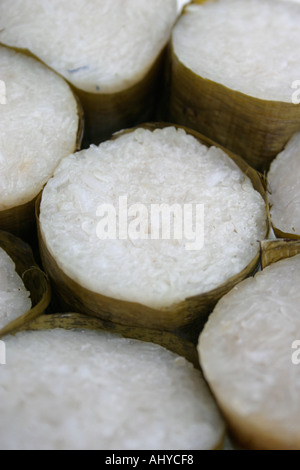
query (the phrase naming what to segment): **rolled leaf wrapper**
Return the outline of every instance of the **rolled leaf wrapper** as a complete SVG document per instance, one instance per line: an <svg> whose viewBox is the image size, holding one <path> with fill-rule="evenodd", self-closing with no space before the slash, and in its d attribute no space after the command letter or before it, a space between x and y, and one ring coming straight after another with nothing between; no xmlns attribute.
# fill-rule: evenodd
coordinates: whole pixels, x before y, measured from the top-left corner
<svg viewBox="0 0 300 470"><path fill-rule="evenodd" d="M300 362L299 313L299 300L300 246L298 241L267 240L262 242L262 264L264 269L251 278L243 281L219 301L200 335L198 346L200 365L227 422L230 432L243 448L258 450L300 450L300 434L299 421L295 418L299 411L299 366Z"/></svg>
<svg viewBox="0 0 300 470"><path fill-rule="evenodd" d="M102 320L133 328L137 327L180 333L193 341L216 303L221 297L240 281L257 270L260 259L260 247L256 240L268 237L270 225L265 188L261 176L240 158L217 147L210 141L196 132L167 124L150 124L120 133L110 141L66 159L58 170L51 184L46 187L36 209L41 257L44 268L51 278L54 291L64 312L70 311L98 317ZM245 244L240 255L242 268L232 267L224 275L224 266L220 260L220 268L215 268L213 259L200 250L192 253L184 250L185 240L139 240L135 242L129 238L103 241L97 237L97 209L99 202L117 204L118 197L128 190L128 202L153 201L182 204L190 201L206 203L207 225L204 242L209 245L209 239L214 239L213 231L217 229L218 221L216 214L234 214L233 204L238 200L237 217L242 227L229 226L220 236L222 247L215 246L211 251L220 254L228 248L222 236L239 237L238 230L244 231L247 224L247 216L241 223L243 203L252 208L249 215L249 230L255 229L252 236ZM209 191L210 185L226 186L223 173L219 174L219 165L224 165L227 177L232 173L234 182L228 182L227 195L219 196L219 202L209 206L211 199L205 199L205 190ZM86 259L81 267L77 267L84 252L94 246L95 253ZM196 256L208 256L206 269L200 260L196 262ZM187 186L180 189L179 179L184 173ZM127 175L125 186L118 180L125 170ZM230 242L232 252L242 242L243 236L239 242ZM74 196L68 195L68 180L75 191ZM202 276L202 280L188 281L192 272L194 276ZM172 171L162 184L159 179L167 171ZM56 245L61 247L58 254L52 249L54 239ZM235 257L228 254L228 264L235 263ZM223 281L216 280L211 270L216 271ZM175 283L174 287L170 286L164 295L164 288L169 282ZM84 205L86 214L81 221L80 212ZM97 283L104 275L103 285L97 288ZM205 283L211 275L209 286L215 286L206 289ZM93 265L94 262L101 267L99 273ZM201 152L205 160L201 168ZM76 221L80 224L75 226L69 225ZM223 220L221 227L228 227ZM142 263L150 263L146 269ZM68 211L75 210L74 216ZM226 205L226 197L230 202Z"/></svg>
<svg viewBox="0 0 300 470"><path fill-rule="evenodd" d="M292 2L274 2L270 0L252 0L248 2L240 2L236 0L220 0L206 1L202 0L186 7L183 14L174 28L170 45L166 81L166 119L197 130L242 157L253 167L262 172L267 171L272 161L284 147L293 134L300 130L300 83L298 79L299 50L298 43L298 27L300 15L300 5ZM219 20L226 17L226 23Z"/></svg>
<svg viewBox="0 0 300 470"><path fill-rule="evenodd" d="M82 111L79 103L66 82L47 67L31 57L7 47L0 47L0 65L1 73L0 77L5 86L5 103L1 105L0 122L1 136L0 151L1 155L0 192L0 229L12 233L29 242L36 238L35 209L35 202L37 197L63 157L79 149L81 145L82 133Z"/></svg>
<svg viewBox="0 0 300 470"><path fill-rule="evenodd" d="M265 240L261 242L261 250L262 268L264 268L283 259L289 258L295 256L300 253L300 240L284 239L278 240Z"/></svg>
<svg viewBox="0 0 300 470"><path fill-rule="evenodd" d="M85 117L85 132L83 146L88 147L91 143L96 144L109 138L116 131L153 119L157 98L163 79L162 75L165 49L178 13L176 0L130 0L125 2L121 0L91 0L87 6L85 0L77 0L71 3L54 0L49 5L43 4L38 0L19 0L12 6L10 2L5 0L0 4L0 42L15 47L26 49L66 79L79 97L83 105ZM19 7L23 15L16 17L15 12Z"/></svg>
<svg viewBox="0 0 300 470"><path fill-rule="evenodd" d="M0 337L13 333L45 312L50 303L51 297L51 292L50 283L47 276L36 263L31 249L28 245L18 238L6 232L0 231L0 247L7 255L15 266L15 270L28 293L29 298L24 302L29 309L17 317L12 318L6 309L4 313L4 323L0 330ZM12 278L13 273L7 273L8 292L10 292L10 303L14 302L13 293L15 289L19 290L23 290L23 286L17 287L11 286L8 280ZM4 292L6 289L2 283L1 288ZM18 291L15 295L17 298ZM5 291L2 295L6 295ZM11 305L7 305L11 309Z"/></svg>

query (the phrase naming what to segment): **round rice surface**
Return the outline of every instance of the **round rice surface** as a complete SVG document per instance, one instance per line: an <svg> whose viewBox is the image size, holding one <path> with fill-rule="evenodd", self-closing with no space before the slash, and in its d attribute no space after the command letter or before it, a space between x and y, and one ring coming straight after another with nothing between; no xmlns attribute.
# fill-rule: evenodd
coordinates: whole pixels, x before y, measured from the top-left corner
<svg viewBox="0 0 300 470"><path fill-rule="evenodd" d="M140 128L121 135L115 139L68 157L64 160L44 189L40 210L40 227L43 240L49 252L64 273L84 288L116 299L139 303L156 308L169 307L184 300L188 297L206 292L218 287L248 266L259 253L259 240L264 239L267 233L267 221L265 203L261 195L254 189L250 180L223 151L215 147L208 148L182 129L167 127L153 131Z"/></svg>
<svg viewBox="0 0 300 470"><path fill-rule="evenodd" d="M67 83L60 77L36 60L14 51L0 46L0 69L1 89L3 93L3 100L0 106L0 210L5 210L28 203L38 195L63 157L73 152L76 148L79 121L77 103Z"/></svg>
<svg viewBox="0 0 300 470"><path fill-rule="evenodd" d="M247 447L261 449L300 449L299 399L300 387L300 317L299 313L300 301L300 254L269 266L255 276L244 281L237 286L218 303L200 336L198 349L201 365L206 379L223 412L235 434Z"/></svg>
<svg viewBox="0 0 300 470"><path fill-rule="evenodd" d="M221 445L225 429L224 422L200 372L184 359L157 345L126 339L106 333L78 330L65 331L57 330L20 333L14 337L6 337L7 365L1 368L0 383L0 448L10 450L92 450L211 449Z"/></svg>
<svg viewBox="0 0 300 470"><path fill-rule="evenodd" d="M135 85L145 77L168 42L172 28L177 17L177 0L91 0L87 2L83 0L52 0L48 2L37 0L2 0L0 4L0 42L16 47L26 48L76 87L87 92L108 94L122 91ZM16 15L16 11L21 11L22 15Z"/></svg>
<svg viewBox="0 0 300 470"><path fill-rule="evenodd" d="M182 63L200 77L219 83L230 89L261 99L280 101L291 103L292 85L299 76L299 63L300 59L299 36L300 4L293 2L285 2L274 0L215 0L188 6L173 30L172 37L172 42L175 54Z"/></svg>

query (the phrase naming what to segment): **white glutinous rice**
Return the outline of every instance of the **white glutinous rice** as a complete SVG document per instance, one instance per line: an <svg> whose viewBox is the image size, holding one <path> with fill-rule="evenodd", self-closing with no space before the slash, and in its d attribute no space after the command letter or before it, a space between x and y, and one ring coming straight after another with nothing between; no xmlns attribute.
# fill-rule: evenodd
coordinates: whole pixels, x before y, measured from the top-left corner
<svg viewBox="0 0 300 470"><path fill-rule="evenodd" d="M266 268L255 276L244 281L222 298L211 315L199 340L199 355L202 369L211 389L237 438L249 448L266 450L271 449L300 449L300 404L299 400L300 388L299 364L300 360L300 255L280 261Z"/></svg>
<svg viewBox="0 0 300 470"><path fill-rule="evenodd" d="M297 133L289 142L285 149L278 155L272 163L268 175L269 193L269 197L271 208L271 216L273 225L283 233L287 233L300 235L300 190L299 186L300 176L300 133Z"/></svg>
<svg viewBox="0 0 300 470"><path fill-rule="evenodd" d="M0 330L12 321L26 313L31 309L31 304L30 295L16 271L14 263L4 250L0 248Z"/></svg>
<svg viewBox="0 0 300 470"><path fill-rule="evenodd" d="M126 339L106 333L68 330L57 330L20 333L14 337L5 337L7 364L0 371L0 450L91 450L212 449L221 445L225 430L223 419L200 372L182 358L157 345Z"/></svg>
<svg viewBox="0 0 300 470"><path fill-rule="evenodd" d="M295 2L285 2L274 0L214 0L198 4L189 5L173 30L172 41L175 54L181 62L199 76L221 84L230 89L264 100L273 100L291 103L292 85L299 76L300 51L299 46L299 31L300 5Z"/></svg>
<svg viewBox="0 0 300 470"><path fill-rule="evenodd" d="M25 55L0 46L0 77L4 99L0 106L0 211L23 205L33 200L40 192L62 158L67 155L74 152L76 148L78 125L78 118L77 103L69 87L64 80L39 62Z"/></svg>
<svg viewBox="0 0 300 470"><path fill-rule="evenodd" d="M87 92L108 94L122 91L136 84L147 74L169 40L170 33L177 16L177 0L91 0L87 2L83 0L53 0L49 1L31 0L1 0L0 5L0 42L16 47L26 48L78 88ZM16 15L16 10L23 13Z"/></svg>
<svg viewBox="0 0 300 470"><path fill-rule="evenodd" d="M246 268L259 253L259 240L266 238L267 227L265 203L262 197L253 187L249 179L223 151L215 147L208 148L183 130L171 126L153 131L141 128L130 131L102 144L68 157L64 160L44 190L40 210L40 227L43 240L49 252L63 272L86 289L116 299L139 303L156 308L168 307L189 297L212 290ZM163 203L166 210L162 211Z"/></svg>

